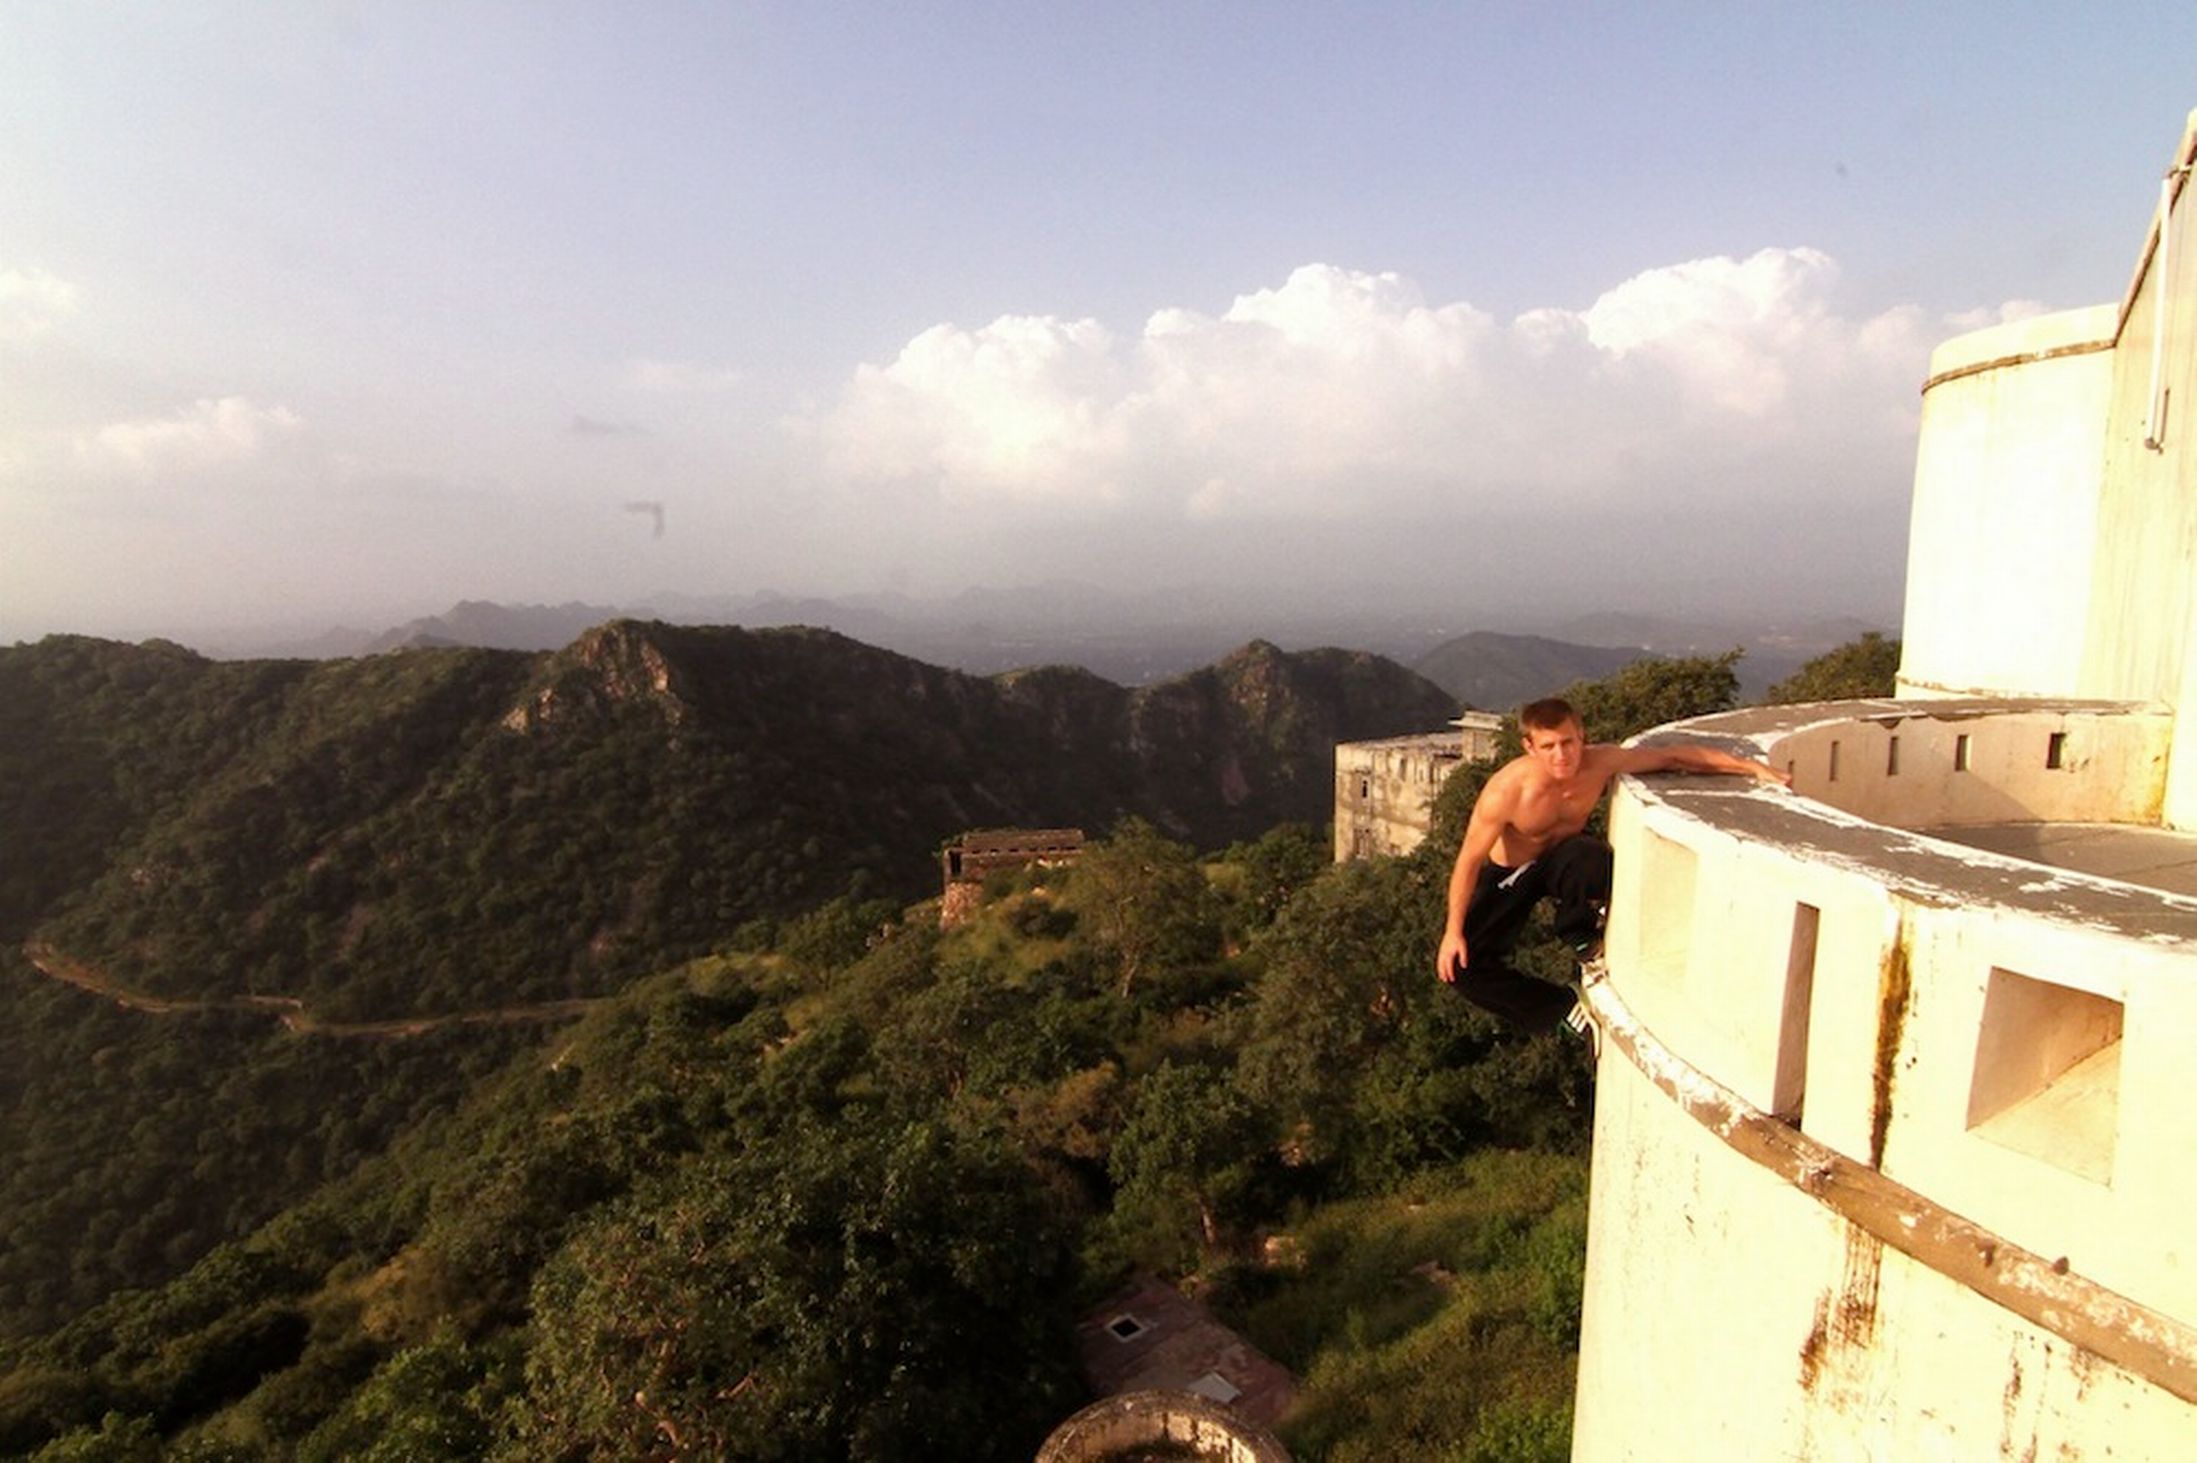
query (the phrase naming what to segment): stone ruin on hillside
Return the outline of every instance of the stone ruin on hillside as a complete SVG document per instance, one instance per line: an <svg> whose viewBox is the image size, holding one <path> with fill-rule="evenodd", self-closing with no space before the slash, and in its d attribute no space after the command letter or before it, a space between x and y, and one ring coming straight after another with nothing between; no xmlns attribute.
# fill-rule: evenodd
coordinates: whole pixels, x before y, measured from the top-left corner
<svg viewBox="0 0 2197 1463"><path fill-rule="evenodd" d="M993 873L1032 866L1057 867L1074 863L1080 856L1084 842L1084 832L1079 828L975 830L946 845L941 852L942 880L941 929L950 928L966 919L979 901L985 881Z"/></svg>

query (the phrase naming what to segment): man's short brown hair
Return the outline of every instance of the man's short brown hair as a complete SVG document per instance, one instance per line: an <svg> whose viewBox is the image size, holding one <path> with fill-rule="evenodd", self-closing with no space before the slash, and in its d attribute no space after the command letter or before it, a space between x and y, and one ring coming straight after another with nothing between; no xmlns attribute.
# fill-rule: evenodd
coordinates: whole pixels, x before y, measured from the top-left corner
<svg viewBox="0 0 2197 1463"><path fill-rule="evenodd" d="M1580 721L1578 714L1569 702L1560 697L1552 696L1533 701L1521 707L1517 717L1522 730L1556 730L1567 724Z"/></svg>

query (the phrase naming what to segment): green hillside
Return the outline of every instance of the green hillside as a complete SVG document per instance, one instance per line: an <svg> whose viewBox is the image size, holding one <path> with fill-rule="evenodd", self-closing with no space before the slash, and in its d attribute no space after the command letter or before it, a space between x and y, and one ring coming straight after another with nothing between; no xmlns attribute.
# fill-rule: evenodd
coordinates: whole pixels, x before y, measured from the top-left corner
<svg viewBox="0 0 2197 1463"><path fill-rule="evenodd" d="M1454 709L1438 690L1388 662L1338 651L1288 655L1256 643L1212 669L1134 693L1070 669L971 678L814 630L749 631L616 622L554 655L425 649L350 661L215 664L174 648L60 639L0 652L0 816L12 833L0 858L0 940L43 940L123 989L169 998L287 995L326 1019L359 1020L603 994L667 961L708 950L738 930L839 896L915 898L935 880L935 849L961 829L1018 824L1105 826L1130 813L1208 847L1293 819L1324 820L1331 795L1325 764L1333 740L1435 726Z"/></svg>
<svg viewBox="0 0 2197 1463"><path fill-rule="evenodd" d="M1587 1064L1569 1036L1507 1037L1426 974L1450 854L1484 766L1454 778L1420 855L1332 868L1316 828L1274 823L1272 808L1327 798L1326 743L1425 712L1424 683L1368 657L1250 647L1207 671L1137 694L1067 669L970 679L815 632L682 631L614 624L553 656L433 651L330 664L215 665L171 648L62 641L0 653L10 818L35 828L42 859L9 842L0 1014L0 1455L64 1458L1022 1458L1081 1398L1067 1329L1079 1310L1135 1269L1185 1282L1305 1381L1288 1433L1301 1458L1563 1457L1583 1239ZM1073 868L995 877L974 921L942 934L927 902L936 840L990 809L1112 827ZM1677 662L1574 689L1600 729L1730 702L1728 662ZM503 1006L540 1024L342 1024ZM764 894L718 879L714 858L756 858ZM525 1004L576 989L597 994L582 1016ZM76 987L121 978L135 1008ZM250 1004L273 991L305 997L306 1011ZM1552 942L1525 957L1565 973ZM1104 825L1084 808L1147 814Z"/></svg>
<svg viewBox="0 0 2197 1463"><path fill-rule="evenodd" d="M182 1457L498 1457L1021 1458L1081 1400L1068 1333L1077 1309L1133 1267L1205 1277L1214 1303L1309 1376L1312 1456L1344 1456L1385 1427L1423 1428L1431 1400L1375 1417L1361 1376L1397 1373L1438 1328L1490 1370L1486 1384L1439 1380L1456 1439L1493 1425L1562 1440L1582 1209L1585 1061L1565 1038L1510 1039L1416 971L1440 889L1440 857L1329 869L1310 830L1284 830L1212 864L1132 824L1072 868L998 880L975 921L941 936L928 906L833 953L797 920L773 952L705 957L641 981L543 1044L527 1046L456 1106L416 1093L422 1112L387 1148L160 1289L118 1295L50 1333L0 1344L0 1451L161 1445ZM331 1038L280 1038L256 1054L227 1054L267 1073L334 1057ZM1263 1236L1302 1223L1307 1265L1283 1273L1255 1265ZM1428 1264L1464 1279L1453 1293L1412 1278Z"/></svg>

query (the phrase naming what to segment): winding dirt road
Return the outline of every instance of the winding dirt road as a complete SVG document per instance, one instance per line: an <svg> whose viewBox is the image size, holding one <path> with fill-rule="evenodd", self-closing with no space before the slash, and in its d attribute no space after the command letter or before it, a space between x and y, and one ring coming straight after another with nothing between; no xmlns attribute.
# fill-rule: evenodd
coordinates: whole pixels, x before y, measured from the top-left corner
<svg viewBox="0 0 2197 1463"><path fill-rule="evenodd" d="M97 968L63 954L47 943L32 941L21 947L26 958L42 974L129 1010L156 1015L195 1014L226 1011L266 1015L278 1020L288 1032L335 1037L389 1039L418 1036L448 1027L540 1024L577 1018L605 1002L605 998L581 998L436 1016L373 1022L333 1022L314 1017L299 998L259 995L203 1000L182 1000L155 996L122 987Z"/></svg>

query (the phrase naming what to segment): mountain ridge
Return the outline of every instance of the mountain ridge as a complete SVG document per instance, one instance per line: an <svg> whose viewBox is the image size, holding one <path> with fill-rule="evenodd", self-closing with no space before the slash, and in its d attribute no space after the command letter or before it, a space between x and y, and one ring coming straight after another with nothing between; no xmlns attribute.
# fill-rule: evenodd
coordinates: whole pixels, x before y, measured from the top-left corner
<svg viewBox="0 0 2197 1463"><path fill-rule="evenodd" d="M823 630L699 627L613 619L552 653L422 648L335 662L212 662L182 649L67 638L0 650L0 819L23 832L0 857L0 939L42 939L152 997L292 995L329 1020L385 1019L601 995L666 960L719 946L746 923L783 919L833 896L915 898L931 889L940 842L973 826L1108 826L1130 814L1207 848L1329 815L1331 743L1442 725L1455 705L1440 689L1390 660L1351 651L1286 652L1256 641L1211 667L1135 690L1067 666L977 678Z"/></svg>

